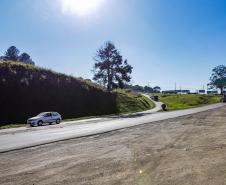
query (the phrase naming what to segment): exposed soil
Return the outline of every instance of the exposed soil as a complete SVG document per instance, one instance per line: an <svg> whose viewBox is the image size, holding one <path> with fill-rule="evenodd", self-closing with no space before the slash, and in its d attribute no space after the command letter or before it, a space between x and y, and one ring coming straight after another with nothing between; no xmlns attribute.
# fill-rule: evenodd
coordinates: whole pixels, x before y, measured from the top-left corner
<svg viewBox="0 0 226 185"><path fill-rule="evenodd" d="M76 185L118 185L122 184L131 185L221 185L226 184L226 107L208 111L179 118L147 124L95 136L65 141L7 153L0 154L0 185L67 185L71 184Z"/></svg>

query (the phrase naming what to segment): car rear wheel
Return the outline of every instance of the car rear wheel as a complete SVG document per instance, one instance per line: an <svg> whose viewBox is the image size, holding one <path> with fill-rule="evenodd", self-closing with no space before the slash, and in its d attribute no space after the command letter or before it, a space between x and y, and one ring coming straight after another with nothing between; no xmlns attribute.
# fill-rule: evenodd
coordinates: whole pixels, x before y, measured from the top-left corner
<svg viewBox="0 0 226 185"><path fill-rule="evenodd" d="M41 121L38 121L38 126L42 126L43 125L43 121L39 120Z"/></svg>
<svg viewBox="0 0 226 185"><path fill-rule="evenodd" d="M57 119L56 122L56 124L60 124L60 119Z"/></svg>

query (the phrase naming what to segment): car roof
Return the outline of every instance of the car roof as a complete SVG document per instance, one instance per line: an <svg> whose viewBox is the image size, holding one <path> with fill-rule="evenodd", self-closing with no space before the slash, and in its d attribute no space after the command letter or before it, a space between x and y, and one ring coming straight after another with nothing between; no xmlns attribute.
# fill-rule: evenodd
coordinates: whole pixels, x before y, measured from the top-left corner
<svg viewBox="0 0 226 185"><path fill-rule="evenodd" d="M51 113L60 114L58 112L52 111L47 113Z"/></svg>
<svg viewBox="0 0 226 185"><path fill-rule="evenodd" d="M39 113L41 114L54 113L60 114L59 113L54 111L49 111L51 112L43 112Z"/></svg>

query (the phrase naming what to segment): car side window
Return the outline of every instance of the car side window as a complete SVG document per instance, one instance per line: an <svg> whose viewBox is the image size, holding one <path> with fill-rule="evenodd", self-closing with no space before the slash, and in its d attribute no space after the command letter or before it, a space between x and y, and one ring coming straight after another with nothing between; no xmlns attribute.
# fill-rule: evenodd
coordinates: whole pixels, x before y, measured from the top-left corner
<svg viewBox="0 0 226 185"><path fill-rule="evenodd" d="M44 116L47 117L51 117L51 113L48 113Z"/></svg>

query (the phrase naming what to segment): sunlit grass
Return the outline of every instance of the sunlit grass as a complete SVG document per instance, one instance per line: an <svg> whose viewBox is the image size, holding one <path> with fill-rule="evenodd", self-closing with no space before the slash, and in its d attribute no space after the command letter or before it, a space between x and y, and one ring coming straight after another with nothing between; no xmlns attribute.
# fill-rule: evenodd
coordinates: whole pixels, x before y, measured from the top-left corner
<svg viewBox="0 0 226 185"><path fill-rule="evenodd" d="M28 125L26 124L9 124L5 125L0 125L0 129L4 129L13 128L24 127Z"/></svg>
<svg viewBox="0 0 226 185"><path fill-rule="evenodd" d="M137 112L138 112L151 109L155 107L154 103L151 101L146 97L139 94L134 93L130 92L128 92L121 90L117 90L117 100L116 98L118 110L119 113Z"/></svg>
<svg viewBox="0 0 226 185"><path fill-rule="evenodd" d="M167 109L170 110L178 110L192 108L196 107L210 104L219 103L221 98L221 96L213 95L206 95L192 94L189 94L185 95L159 95L159 100L167 105Z"/></svg>

